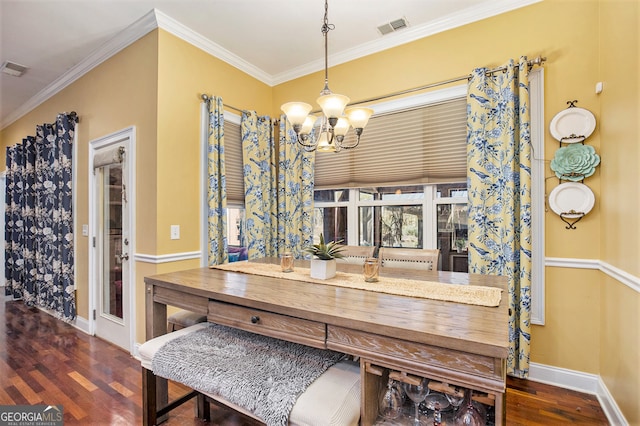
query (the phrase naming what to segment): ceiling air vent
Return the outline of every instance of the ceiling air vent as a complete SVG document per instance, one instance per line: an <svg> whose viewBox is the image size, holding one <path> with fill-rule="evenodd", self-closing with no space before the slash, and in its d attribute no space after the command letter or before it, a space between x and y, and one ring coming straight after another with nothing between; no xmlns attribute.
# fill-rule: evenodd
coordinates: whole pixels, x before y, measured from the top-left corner
<svg viewBox="0 0 640 426"><path fill-rule="evenodd" d="M390 22L382 25L378 27L378 31L383 35L385 35L402 29L408 27L408 21L403 17L398 19L397 19Z"/></svg>
<svg viewBox="0 0 640 426"><path fill-rule="evenodd" d="M5 61L0 68L1 72L8 75L18 77L22 76L28 68L26 66L20 65L16 63Z"/></svg>

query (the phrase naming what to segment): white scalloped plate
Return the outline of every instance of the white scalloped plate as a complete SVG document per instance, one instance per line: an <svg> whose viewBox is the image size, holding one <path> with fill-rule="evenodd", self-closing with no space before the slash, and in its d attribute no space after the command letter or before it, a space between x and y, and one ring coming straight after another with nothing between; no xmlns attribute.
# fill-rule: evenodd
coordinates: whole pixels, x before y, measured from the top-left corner
<svg viewBox="0 0 640 426"><path fill-rule="evenodd" d="M550 124L550 132L555 139L563 143L576 143L581 142L591 135L595 129L596 123L594 115L589 111L585 109L577 107L571 107L562 111L555 115Z"/></svg>
<svg viewBox="0 0 640 426"><path fill-rule="evenodd" d="M551 209L560 216L567 218L578 218L590 212L594 205L595 201L595 197L591 189L584 184L575 182L567 182L559 185L553 189L549 196L549 204Z"/></svg>

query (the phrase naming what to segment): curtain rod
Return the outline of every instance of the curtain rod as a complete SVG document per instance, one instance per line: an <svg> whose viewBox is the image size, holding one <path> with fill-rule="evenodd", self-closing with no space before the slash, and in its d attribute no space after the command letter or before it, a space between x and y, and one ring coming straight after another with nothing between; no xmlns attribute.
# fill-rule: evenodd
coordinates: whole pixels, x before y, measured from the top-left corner
<svg viewBox="0 0 640 426"><path fill-rule="evenodd" d="M245 110L226 104L222 104L227 108L232 109L241 113L245 111ZM212 95L202 94L201 97L203 101L207 102L212 99Z"/></svg>
<svg viewBox="0 0 640 426"><path fill-rule="evenodd" d="M372 102L386 99L436 87L464 80L468 80L472 77L471 73L466 75L457 77L446 80L425 85L376 97L366 99L351 103L348 105L354 105ZM527 61L527 66L530 68L542 65L547 59L546 57L538 56L536 58ZM499 72L505 71L507 69L506 65L485 71L488 76ZM244 110L230 105L224 104L226 108L232 109L242 113ZM207 103L212 97L206 94L202 94L201 97ZM316 113L320 111L312 111L312 113ZM520 66L516 64L515 67L517 68Z"/></svg>
<svg viewBox="0 0 640 426"><path fill-rule="evenodd" d="M469 79L473 76L469 74L463 76L457 77L442 81L433 83L410 89L408 89L377 97L370 98L351 103L348 105L354 105L372 102L386 99L402 95L424 90L448 84ZM548 59L545 57L537 56L536 58L527 61L527 66L530 68L541 65ZM486 75L490 75L507 70L506 66L496 68L486 71ZM516 64L515 67L517 68L520 66Z"/></svg>

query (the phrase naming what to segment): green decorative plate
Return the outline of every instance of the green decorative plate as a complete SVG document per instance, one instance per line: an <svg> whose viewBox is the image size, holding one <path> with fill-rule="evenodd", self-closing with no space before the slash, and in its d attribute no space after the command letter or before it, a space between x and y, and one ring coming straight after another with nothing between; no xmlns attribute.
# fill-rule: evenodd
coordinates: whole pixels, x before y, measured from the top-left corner
<svg viewBox="0 0 640 426"><path fill-rule="evenodd" d="M558 149L550 165L551 168L559 179L573 181L580 181L594 174L596 166L600 164L600 158L592 146L579 144L572 144Z"/></svg>

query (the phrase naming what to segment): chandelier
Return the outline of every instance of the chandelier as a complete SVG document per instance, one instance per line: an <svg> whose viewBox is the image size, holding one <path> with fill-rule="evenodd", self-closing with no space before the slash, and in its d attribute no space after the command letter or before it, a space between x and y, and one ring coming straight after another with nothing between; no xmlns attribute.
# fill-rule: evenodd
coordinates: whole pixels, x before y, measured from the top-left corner
<svg viewBox="0 0 640 426"><path fill-rule="evenodd" d="M347 96L332 93L328 86L328 31L335 29L334 25L328 23L328 0L325 0L324 24L321 28L324 39L325 55L324 59L325 85L316 102L320 105L323 114L320 118L310 113L313 106L306 103L298 102L290 102L283 104L281 108L296 133L298 142L303 146L306 151L333 152L355 148L359 143L362 132L373 112L370 108L345 108L350 100ZM355 142L350 144L343 143L349 128L353 126L356 137ZM316 126L317 121L321 123Z"/></svg>

